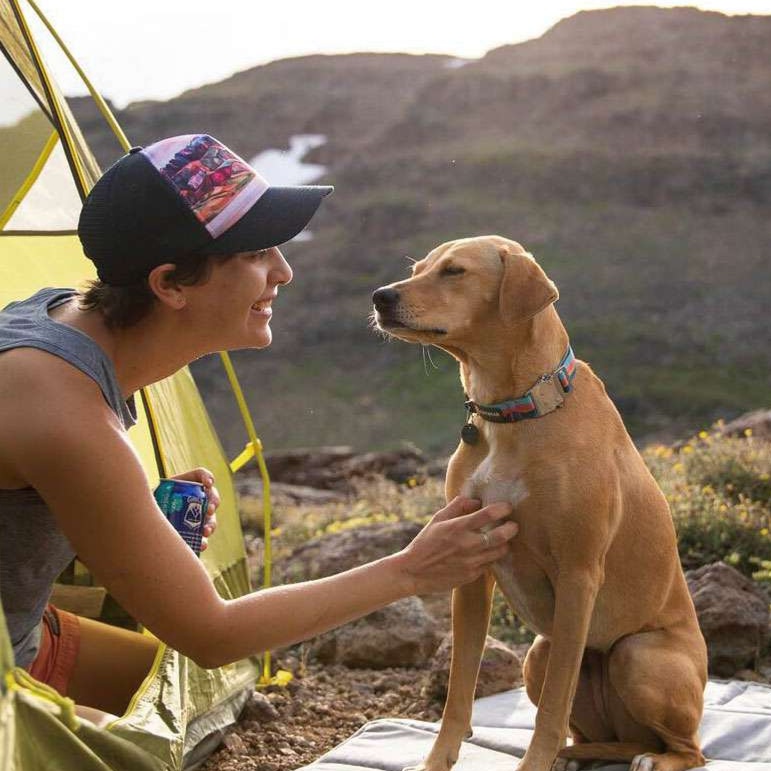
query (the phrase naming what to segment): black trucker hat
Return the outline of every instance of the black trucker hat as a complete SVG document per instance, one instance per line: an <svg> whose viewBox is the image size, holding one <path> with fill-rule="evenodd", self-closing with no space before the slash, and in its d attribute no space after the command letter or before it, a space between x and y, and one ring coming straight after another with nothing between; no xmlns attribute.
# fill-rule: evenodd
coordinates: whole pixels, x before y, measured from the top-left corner
<svg viewBox="0 0 771 771"><path fill-rule="evenodd" d="M100 280L113 285L127 285L142 279L156 266L189 255L219 255L270 248L290 240L304 229L318 208L322 199L334 189L329 186L272 186L241 158L210 135L184 135L161 140L145 148L136 147L116 162L95 184L84 203L78 225L78 233L86 256L94 262Z"/></svg>

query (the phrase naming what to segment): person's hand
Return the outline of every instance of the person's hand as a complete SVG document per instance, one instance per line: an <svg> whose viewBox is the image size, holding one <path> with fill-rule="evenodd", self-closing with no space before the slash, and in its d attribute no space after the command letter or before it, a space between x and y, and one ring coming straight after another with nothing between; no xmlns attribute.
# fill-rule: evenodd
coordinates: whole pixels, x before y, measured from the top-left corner
<svg viewBox="0 0 771 771"><path fill-rule="evenodd" d="M511 514L513 508L509 503L499 502L480 508L481 501L457 497L435 515L406 548L397 555L401 568L412 584L413 594L423 594L445 590L475 580L493 562L504 557L508 551L508 541L518 532L518 525L511 521L500 522Z"/></svg>
<svg viewBox="0 0 771 771"><path fill-rule="evenodd" d="M216 529L217 525L216 515L216 511L220 503L220 497L217 489L214 483L214 476L208 469L200 467L190 471L175 475L171 478L180 480L196 482L202 484L208 499L206 515L203 530L203 536L201 546L201 553L208 547L208 539Z"/></svg>

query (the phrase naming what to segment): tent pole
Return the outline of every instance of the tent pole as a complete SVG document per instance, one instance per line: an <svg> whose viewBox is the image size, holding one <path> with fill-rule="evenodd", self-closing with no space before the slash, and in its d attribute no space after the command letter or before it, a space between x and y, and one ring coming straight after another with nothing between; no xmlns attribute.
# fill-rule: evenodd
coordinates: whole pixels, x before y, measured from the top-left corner
<svg viewBox="0 0 771 771"><path fill-rule="evenodd" d="M54 94L50 78L20 6L18 0L9 0L23 36L28 46L31 57L40 77L47 98L53 113L55 128L59 131L64 149L70 165L81 199L85 199L88 191L85 174L74 147L72 137L58 101Z"/></svg>
<svg viewBox="0 0 771 771"><path fill-rule="evenodd" d="M44 146L32 169L22 184L14 195L5 211L0 214L0 230L3 229L25 197L28 192L39 176L59 139L58 131L54 130L49 137Z"/></svg>
<svg viewBox="0 0 771 771"><path fill-rule="evenodd" d="M231 469L234 473L252 457L256 458L263 484L263 496L264 563L263 578L263 588L269 588L272 584L272 546L271 527L272 513L270 493L270 479L262 451L262 444L256 433L255 427L229 354L225 351L220 351L219 354L226 372L249 438L249 443L243 453L231 464ZM266 651L263 656L263 672L261 680L261 684L267 684L271 682L271 651Z"/></svg>

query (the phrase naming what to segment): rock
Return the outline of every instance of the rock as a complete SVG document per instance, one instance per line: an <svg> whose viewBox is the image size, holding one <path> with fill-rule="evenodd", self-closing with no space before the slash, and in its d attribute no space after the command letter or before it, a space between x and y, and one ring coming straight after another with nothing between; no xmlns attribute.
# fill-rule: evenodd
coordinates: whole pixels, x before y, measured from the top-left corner
<svg viewBox="0 0 771 771"><path fill-rule="evenodd" d="M421 524L414 522L397 522L373 524L315 538L301 545L277 566L279 577L276 582L292 582L314 579L331 575L369 562L399 551L407 545L422 528Z"/></svg>
<svg viewBox="0 0 771 771"><path fill-rule="evenodd" d="M740 680L764 683L768 682L766 678L760 673L750 669L743 669L734 673L733 678Z"/></svg>
<svg viewBox="0 0 771 771"><path fill-rule="evenodd" d="M328 664L335 663L354 668L370 668L374 669L417 666L426 662L434 652L438 642L434 620L426 611L421 600L416 597L408 597L383 608L363 618L321 636L312 644L311 653L319 660Z"/></svg>
<svg viewBox="0 0 771 771"><path fill-rule="evenodd" d="M502 642L490 636L487 636L475 692L475 698L479 698L515 688L522 684L522 662L517 653ZM442 701L446 698L449 679L450 660L452 649L452 634L448 633L443 639L435 655L423 689L424 696Z"/></svg>
<svg viewBox="0 0 771 771"><path fill-rule="evenodd" d="M749 667L754 667L768 632L769 620L768 600L759 588L749 579L730 566L722 562L718 562L685 573L696 610L700 626L708 647L710 672L718 676L729 677L739 670Z"/></svg>
<svg viewBox="0 0 771 771"><path fill-rule="evenodd" d="M449 457L430 460L426 465L425 472L427 476L435 478L444 478L446 475L447 469L449 462Z"/></svg>
<svg viewBox="0 0 771 771"><path fill-rule="evenodd" d="M223 743L231 753L238 754L244 753L246 748L243 740L239 734L235 733L229 733L223 738Z"/></svg>
<svg viewBox="0 0 771 771"><path fill-rule="evenodd" d="M288 503L294 505L309 504L322 505L330 503L344 502L348 500L347 494L333 490L326 490L308 486L277 482L271 479L270 487L271 493L271 499L274 504ZM236 487L240 495L252 497L262 498L263 485L261 478L250 475L237 480Z"/></svg>
<svg viewBox="0 0 771 771"><path fill-rule="evenodd" d="M753 437L767 440L771 440L771 410L756 410L744 414L724 425L721 430L725 435L744 437L746 429L750 429Z"/></svg>
<svg viewBox="0 0 771 771"><path fill-rule="evenodd" d="M425 457L418 449L408 443L400 449L392 451L357 454L348 446L311 448L269 453L264 456L271 479L276 482L294 486L302 486L336 491L346 495L352 495L357 491L351 480L380 474L394 481L403 482L410 478L424 478ZM252 478L251 485L257 487L256 479ZM244 481L243 486L251 483Z"/></svg>
<svg viewBox="0 0 771 771"><path fill-rule="evenodd" d="M279 713L276 708L266 696L258 691L254 690L250 695L245 705L241 714L240 720L250 720L262 724L272 721L279 717Z"/></svg>

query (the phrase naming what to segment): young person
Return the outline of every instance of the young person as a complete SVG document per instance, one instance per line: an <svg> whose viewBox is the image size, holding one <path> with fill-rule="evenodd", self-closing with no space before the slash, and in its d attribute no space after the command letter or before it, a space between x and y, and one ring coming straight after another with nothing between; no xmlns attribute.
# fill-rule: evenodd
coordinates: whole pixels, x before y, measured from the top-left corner
<svg viewBox="0 0 771 771"><path fill-rule="evenodd" d="M271 343L270 322L279 287L289 283L293 273L277 247L304 229L331 187L272 187L242 159L209 135L186 135L131 150L101 177L84 203L78 229L85 253L95 264L98 277L85 292L46 288L25 301L9 305L0 315L0 591L17 663L79 704L120 715L150 667L157 645L155 639L60 611L47 604L53 581L76 554L134 618L160 639L204 667L213 667L317 635L407 595L443 590L471 580L507 551L506 542L517 532L507 503L479 508L479 501L457 499L438 512L404 551L329 578L256 592L228 602L219 597L202 565L158 509L142 467L125 433L135 419L132 395L142 387L166 377L202 355L224 349L263 348ZM213 510L204 533L213 533L218 496L212 475L204 468L180 476L205 484Z"/></svg>

